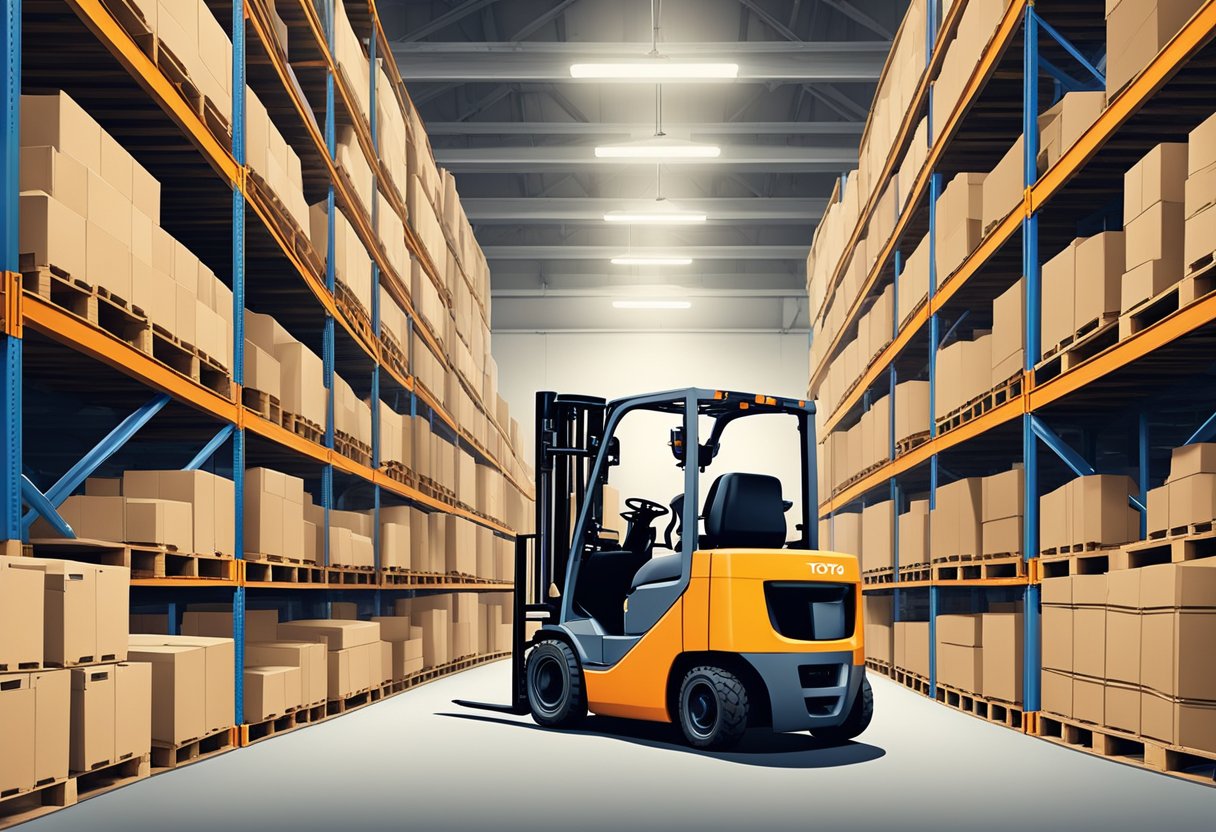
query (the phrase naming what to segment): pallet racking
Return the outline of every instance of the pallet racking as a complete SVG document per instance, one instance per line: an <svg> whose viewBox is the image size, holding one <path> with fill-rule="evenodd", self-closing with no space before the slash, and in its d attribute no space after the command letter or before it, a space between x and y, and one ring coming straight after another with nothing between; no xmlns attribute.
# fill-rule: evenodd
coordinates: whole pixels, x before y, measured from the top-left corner
<svg viewBox="0 0 1216 832"><path fill-rule="evenodd" d="M249 603L323 616L333 600L355 600L362 614L380 614L392 598L433 591L510 591L511 582L384 571L380 567L379 513L382 503L408 504L465 518L503 538L513 539L515 530L413 480L392 476L380 463L379 407L372 406L371 462L354 459L337 449L333 425L335 373L338 367L361 395L430 421L431 429L501 475L526 497L531 492L524 466L510 456L509 434L477 392L466 389L508 453L494 454L440 402L443 391L428 390L414 378L412 355L392 356L380 332L379 287L405 312L409 333L442 357L438 337L414 312L407 280L394 271L377 239L376 213L390 210L407 222L406 203L390 186L362 207L335 161L337 125L353 126L376 182L386 175L377 147L375 72L370 73L370 121L359 114L354 93L334 57L334 0L280 3L294 57L287 63L262 3L205 0L232 38L232 121L216 117L149 47L149 33L136 8L121 0L10 0L0 29L8 57L3 70L4 164L0 178L3 335L0 339L3 444L0 450L0 537L6 554L20 554L35 512L23 504L57 505L103 465L143 459L145 465L211 468L234 479L236 556L172 574L132 577L132 609L168 610L171 633L185 603L230 602L235 640L235 704L237 728L244 724L242 678L245 609ZM233 291L231 383L205 384L24 286L17 244L20 94L59 89L67 90L163 183L165 224L221 276ZM254 464L269 465L310 479L326 515L352 501L375 512L375 569L365 574L328 566L328 551L306 583L289 577L290 567L257 570L243 559L243 471ZM244 98L247 81L268 104L274 122L303 160L305 190L329 205L328 250L335 251L334 206L342 206L372 258L373 302L365 320L337 292L332 255L318 265L245 162ZM272 420L244 402L244 310L271 312L323 356L328 419L322 438L307 438ZM374 67L383 61L399 107L413 108L373 3L351 2L348 13ZM444 273L406 223L406 248L444 297ZM44 493L26 476L27 472L60 479ZM448 257L460 252L447 235Z"/></svg>
<svg viewBox="0 0 1216 832"><path fill-rule="evenodd" d="M893 594L897 620L902 601L929 621L930 676L922 692L942 701L936 675L934 621L945 603L964 608L995 592L1018 595L1025 608L1023 699L1028 732L1035 732L1040 704L1039 496L1066 479L1103 470L1134 470L1139 492L1131 501L1143 518L1148 490L1164 478L1167 448L1212 438L1216 425L1209 367L1197 357L1211 354L1216 335L1216 302L1211 275L1195 277L1188 293L1066 364L1041 354L1041 265L1073 238L1119 222L1119 209L1109 205L1122 187L1122 173L1160 141L1180 141L1213 111L1203 91L1216 64L1216 2L1206 2L1147 66L1110 100L1098 119L1041 176L1037 170L1038 117L1045 106L1071 90L1105 90L1103 3L1010 0L944 125L930 124L926 162L916 173L905 208L893 218L893 230L835 332L821 332L825 309L812 309L814 336L828 341L811 373L809 392L814 396L857 325L868 299L893 283L897 294L903 258L924 233L934 245L936 202L946 178L960 171L988 171L1019 135L1024 136L1024 194L1019 206L985 232L981 243L951 276L938 275L930 255L928 300L901 324L897 314L887 343L821 423L823 434L856 422L876 392L895 397L896 380L928 372L930 432L921 444L896 446L893 414L887 460L827 494L819 506L830 546L836 516L842 509L878 500L904 501L908 493L927 493L932 507L941 479L994 473L1020 462L1025 472L1023 539L1024 575L970 580L900 579L898 523L894 531L895 566L889 583L866 585L866 594ZM1025 278L1024 361L1019 384L942 431L933 419L938 348L967 315L980 328L990 302L1021 277ZM927 3L925 69L882 168L881 183L889 179L907 150L919 119L931 112L936 76L967 3L956 0L943 19L938 2ZM856 247L880 202L880 183L847 236L846 253ZM847 253L830 273L824 298L843 287Z"/></svg>

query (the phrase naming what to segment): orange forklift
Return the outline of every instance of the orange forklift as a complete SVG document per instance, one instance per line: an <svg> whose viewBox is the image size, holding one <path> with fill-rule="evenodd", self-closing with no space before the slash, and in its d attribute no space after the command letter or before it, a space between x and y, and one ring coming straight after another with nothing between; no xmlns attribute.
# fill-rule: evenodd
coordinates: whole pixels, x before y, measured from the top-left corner
<svg viewBox="0 0 1216 832"><path fill-rule="evenodd" d="M807 731L828 743L844 742L865 731L873 714L873 699L864 664L861 580L857 558L817 548L814 404L807 401L693 388L615 400L540 391L536 398L536 532L517 539L512 701L504 710L531 715L541 726L576 727L588 713L678 724L688 744L723 750L739 743L748 727L766 726L775 732ZM621 421L642 410L670 416L668 444L685 486L667 505L636 495L625 498L625 533L610 532L604 524L604 489L622 456ZM701 501L699 475L712 469L732 425L759 417L795 421L801 462L800 520L792 536L785 517L794 504L784 498L782 481L770 473L729 471L715 476Z"/></svg>

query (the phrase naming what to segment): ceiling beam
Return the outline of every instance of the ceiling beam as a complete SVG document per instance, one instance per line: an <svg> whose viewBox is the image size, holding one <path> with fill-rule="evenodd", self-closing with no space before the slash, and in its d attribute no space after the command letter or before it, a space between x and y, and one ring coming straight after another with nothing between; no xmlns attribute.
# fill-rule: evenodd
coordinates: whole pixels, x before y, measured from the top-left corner
<svg viewBox="0 0 1216 832"><path fill-rule="evenodd" d="M601 169L644 168L646 164L632 164L614 159L602 159L595 157L592 146L575 146L509 147L496 146L481 148L435 148L436 162L454 173L515 173L525 170L532 172L565 172ZM780 145L728 146L723 148L720 156L712 159L668 160L663 163L665 168L701 168L731 170L746 170L783 173L827 172L848 170L856 165L858 157L856 148L828 147L793 147Z"/></svg>
<svg viewBox="0 0 1216 832"><path fill-rule="evenodd" d="M775 32L782 37L791 42L802 42L801 38L787 26L753 0L738 0L740 4L752 13Z"/></svg>
<svg viewBox="0 0 1216 832"><path fill-rule="evenodd" d="M519 30L509 39L513 42L522 41L534 33L563 15L568 8L579 0L562 0L557 5L535 18Z"/></svg>
<svg viewBox="0 0 1216 832"><path fill-rule="evenodd" d="M894 33L888 28L860 9L848 0L819 0L825 5L848 17L879 37L889 41L894 39Z"/></svg>
<svg viewBox="0 0 1216 832"><path fill-rule="evenodd" d="M528 122L428 121L425 126L428 136L456 135L519 136L549 135L608 136L651 136L654 130L654 122L628 122L532 121ZM732 135L827 135L860 136L864 127L864 121L750 122L717 122L685 123L663 128L670 135L687 134L697 136Z"/></svg>
<svg viewBox="0 0 1216 832"><path fill-rule="evenodd" d="M471 222L477 225L550 223L555 224L588 223L603 224L603 213L616 210L654 210L654 200L641 199L585 198L467 198L462 200L462 206ZM822 217L827 201L823 198L711 198L688 200L687 207L705 211L711 224L779 223L813 225ZM676 207L683 205L682 200L674 200Z"/></svg>
<svg viewBox="0 0 1216 832"><path fill-rule="evenodd" d="M411 31L395 42L401 43L413 43L447 28L457 23L467 17L498 2L498 0L468 0L460 5L441 15L418 29Z"/></svg>
<svg viewBox="0 0 1216 832"><path fill-rule="evenodd" d="M534 81L603 84L601 80L571 79L570 64L591 59L602 61L637 59L644 57L650 45L641 43L577 43L528 41L520 43L448 42L421 42L398 45L393 51L403 77L413 84L423 83L492 81L497 83ZM755 83L875 82L879 76L891 44L887 41L817 42L756 41L715 43L664 43L663 54L673 57L697 57L736 61L739 65L739 81Z"/></svg>
<svg viewBox="0 0 1216 832"><path fill-rule="evenodd" d="M810 246L760 244L755 245L721 246L688 246L648 247L569 245L504 245L483 247L488 260L608 260L627 254L634 256L661 256L686 251L697 260L786 260L805 261Z"/></svg>

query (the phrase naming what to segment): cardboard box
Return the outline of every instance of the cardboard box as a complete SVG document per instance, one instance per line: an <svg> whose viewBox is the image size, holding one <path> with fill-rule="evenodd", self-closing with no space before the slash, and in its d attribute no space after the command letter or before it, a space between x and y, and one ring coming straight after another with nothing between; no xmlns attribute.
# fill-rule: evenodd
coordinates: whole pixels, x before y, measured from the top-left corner
<svg viewBox="0 0 1216 832"><path fill-rule="evenodd" d="M1216 164L1215 164L1189 175L1185 183L1184 194L1184 216L1188 220L1195 216L1205 209L1216 203Z"/></svg>
<svg viewBox="0 0 1216 832"><path fill-rule="evenodd" d="M898 383L895 390L895 438L897 442L912 436L929 430L931 416L929 404L929 382L912 380Z"/></svg>
<svg viewBox="0 0 1216 832"><path fill-rule="evenodd" d="M177 501L126 497L125 502L125 518L126 538L128 542L166 546L180 552L193 553L193 518L192 507L189 503Z"/></svg>
<svg viewBox="0 0 1216 832"><path fill-rule="evenodd" d="M1041 278L1042 301L1041 306L1041 339L1044 350L1053 349L1075 333L1076 253L1080 240L1075 240L1059 253L1043 264Z"/></svg>
<svg viewBox="0 0 1216 832"><path fill-rule="evenodd" d="M948 643L942 643L937 648L937 676L940 683L972 693L980 692L983 687L983 649Z"/></svg>
<svg viewBox="0 0 1216 832"><path fill-rule="evenodd" d="M1042 609L1042 664L1045 669L1071 673L1074 667L1073 634L1074 620L1074 609L1063 606L1049 606L1045 604Z"/></svg>
<svg viewBox="0 0 1216 832"><path fill-rule="evenodd" d="M114 762L116 717L115 672L113 664L72 669L70 769L75 772L87 772Z"/></svg>
<svg viewBox="0 0 1216 832"><path fill-rule="evenodd" d="M45 613L44 573L42 569L29 567L29 559L21 558L0 557L0 631L4 636L0 641L0 671L9 673L38 667L44 661L44 645L43 624Z"/></svg>
<svg viewBox="0 0 1216 832"><path fill-rule="evenodd" d="M1084 677L1078 675L1073 677L1073 718L1100 725L1105 724L1105 684L1103 680Z"/></svg>
<svg viewBox="0 0 1216 832"><path fill-rule="evenodd" d="M250 641L245 648L245 667L285 666L300 669L300 704L307 706L323 702L327 699L328 681L328 665L326 645L318 642L278 641L256 642ZM246 722L250 721L246 712Z"/></svg>
<svg viewBox="0 0 1216 832"><path fill-rule="evenodd" d="M1023 370L1025 333L1024 319L1025 299L1025 280L1021 278L993 301L993 323L991 345L991 373L990 388L1001 383Z"/></svg>
<svg viewBox="0 0 1216 832"><path fill-rule="evenodd" d="M1170 526L1169 503L1169 485L1164 485L1157 488L1148 490L1146 504L1146 531L1150 536L1165 532Z"/></svg>
<svg viewBox="0 0 1216 832"><path fill-rule="evenodd" d="M1184 270L1183 257L1185 238L1184 204L1180 202L1157 202L1149 207L1139 216L1125 224L1125 265L1129 271L1150 261L1162 261L1172 270L1176 270L1180 279Z"/></svg>
<svg viewBox="0 0 1216 832"><path fill-rule="evenodd" d="M1136 686L1107 682L1104 692L1104 724L1112 728L1139 735L1141 727L1141 690Z"/></svg>
<svg viewBox="0 0 1216 832"><path fill-rule="evenodd" d="M909 503L909 510L899 516L899 566L907 566L929 563L930 527L930 515L927 500L914 500Z"/></svg>
<svg viewBox="0 0 1216 832"><path fill-rule="evenodd" d="M1168 482L1169 526L1170 530L1184 528L1194 524L1202 525L1211 522L1216 516L1216 473L1199 473Z"/></svg>
<svg viewBox="0 0 1216 832"><path fill-rule="evenodd" d="M373 642L336 650L330 650L328 654L328 695L331 700L345 698L368 689L379 682L374 678L373 659L378 673L381 651L379 639Z"/></svg>
<svg viewBox="0 0 1216 832"><path fill-rule="evenodd" d="M1124 223L1130 222L1140 216L1151 207L1159 202L1182 203L1185 198L1185 184L1188 168L1188 145L1184 143L1162 143L1152 149L1124 175Z"/></svg>
<svg viewBox="0 0 1216 832"><path fill-rule="evenodd" d="M377 622L322 619L312 619L279 623L278 628L278 638L289 640L314 641L324 639L330 652L373 643L380 641L380 626Z"/></svg>
<svg viewBox="0 0 1216 832"><path fill-rule="evenodd" d="M1099 234L1082 240L1076 249L1075 263L1074 330L1079 332L1093 322L1111 318L1119 313L1122 278L1125 271L1125 241L1123 232L1112 231ZM994 318L994 332L997 325Z"/></svg>
<svg viewBox="0 0 1216 832"><path fill-rule="evenodd" d="M1101 607L1084 607L1075 609L1073 613L1073 665L1075 673L1094 678L1105 678L1105 626L1106 610Z"/></svg>
<svg viewBox="0 0 1216 832"><path fill-rule="evenodd" d="M450 621L447 611L440 609L430 609L419 612L418 616L423 632L423 649L424 667L433 668L447 663L451 658L450 654L448 633Z"/></svg>
<svg viewBox="0 0 1216 832"><path fill-rule="evenodd" d="M1040 132L1040 149L1038 159L1039 173L1043 172L1056 163L1066 150L1072 146L1099 117L1105 106L1105 97L1102 92L1074 91L1066 94L1054 105L1039 116L1038 121Z"/></svg>
<svg viewBox="0 0 1216 832"><path fill-rule="evenodd" d="M1187 145L1187 172L1188 178L1216 166L1216 115L1212 115L1189 133Z"/></svg>
<svg viewBox="0 0 1216 832"><path fill-rule="evenodd" d="M864 598L865 644L867 657L889 664L893 661L893 643L892 600L890 596L875 596L871 595Z"/></svg>
<svg viewBox="0 0 1216 832"><path fill-rule="evenodd" d="M1211 474L1216 473L1216 443L1193 443L1173 449L1171 456L1171 464L1167 483L1197 474Z"/></svg>
<svg viewBox="0 0 1216 832"><path fill-rule="evenodd" d="M53 146L66 155L82 163L87 169L96 171L101 169L101 128L93 118L87 113L65 92L46 95L21 95L20 132L19 142L21 147Z"/></svg>
<svg viewBox="0 0 1216 832"><path fill-rule="evenodd" d="M131 661L151 663L152 667L152 741L174 745L201 737L206 733L206 652L202 647L179 645L150 645L134 647L130 651Z"/></svg>
<svg viewBox="0 0 1216 832"><path fill-rule="evenodd" d="M1175 742L1186 747L1210 753L1216 751L1216 704L1210 701L1180 701L1174 703Z"/></svg>
<svg viewBox="0 0 1216 832"><path fill-rule="evenodd" d="M81 217L86 217L88 209L88 170L79 160L61 152L52 146L37 147L21 147L20 154L19 188L22 193L41 192L50 196L60 204Z"/></svg>
<svg viewBox="0 0 1216 832"><path fill-rule="evenodd" d="M233 670L235 663L235 647L232 638L193 636L131 635L131 648L176 647L196 648L202 650L204 667L202 680L203 726L204 735L208 735L232 726L235 722L235 692Z"/></svg>
<svg viewBox="0 0 1216 832"><path fill-rule="evenodd" d="M1202 4L1202 0L1139 0L1135 2L1120 2L1112 8L1107 9L1106 24L1107 58L1105 75L1108 100L1112 99L1150 62Z"/></svg>
<svg viewBox="0 0 1216 832"><path fill-rule="evenodd" d="M984 180L982 188L982 228L985 232L1002 220L1021 204L1026 187L1025 183L1024 138L1020 136Z"/></svg>
<svg viewBox="0 0 1216 832"><path fill-rule="evenodd" d="M1041 678L1041 704L1043 711L1070 719L1073 713L1073 676L1066 674L1044 669Z"/></svg>
<svg viewBox="0 0 1216 832"><path fill-rule="evenodd" d="M140 662L113 664L115 676L115 702L114 759L137 758L149 752L151 743L152 683L152 665Z"/></svg>
<svg viewBox="0 0 1216 832"><path fill-rule="evenodd" d="M910 622L898 621L894 623L896 644L897 666L927 679L929 675L929 622Z"/></svg>
<svg viewBox="0 0 1216 832"><path fill-rule="evenodd" d="M55 199L42 193L28 193L19 196L19 211L18 246L20 254L29 257L35 266L54 266L81 280L90 281L86 264L86 252L80 241L85 238L86 219Z"/></svg>
<svg viewBox="0 0 1216 832"><path fill-rule="evenodd" d="M1139 536L1139 513L1128 504L1129 495L1137 493L1137 487L1129 477L1113 475L1093 475L1079 478L1070 483L1073 540L1068 542L1076 544L1098 543L1109 546L1137 540Z"/></svg>
<svg viewBox="0 0 1216 832"><path fill-rule="evenodd" d="M38 558L21 567L42 572L44 593L43 653L45 662L62 666L103 661L121 661L126 658L129 597L129 571L125 567L105 566L69 561Z"/></svg>
<svg viewBox="0 0 1216 832"><path fill-rule="evenodd" d="M1149 690L1142 690L1140 702L1140 732L1143 736L1169 744L1176 743L1176 733L1174 715L1174 701Z"/></svg>
<svg viewBox="0 0 1216 832"><path fill-rule="evenodd" d="M982 551L982 480L978 478L967 478L939 487L936 496L937 501L930 520L930 554L933 559L952 556L969 557L978 556Z"/></svg>
<svg viewBox="0 0 1216 832"><path fill-rule="evenodd" d="M1127 312L1180 281L1182 277L1181 262L1177 257L1167 260L1153 260L1130 269L1123 276L1120 300L1121 312Z"/></svg>
<svg viewBox="0 0 1216 832"><path fill-rule="evenodd" d="M71 670L50 670L37 672L0 675L0 736L5 737L5 753L0 756L0 793L33 788L37 783L66 778L69 770L69 733L71 702Z"/></svg>
<svg viewBox="0 0 1216 832"><path fill-rule="evenodd" d="M224 638L233 638L233 622L231 608L216 610L195 609L191 607L183 615L181 629L182 635ZM278 616L277 610L268 610L246 609L245 614L245 632L247 641L252 642L273 641L277 640Z"/></svg>
<svg viewBox="0 0 1216 832"><path fill-rule="evenodd" d="M862 539L864 543L861 550L861 568L865 572L882 569L890 569L893 565L894 503L889 500L865 506L862 513Z"/></svg>
<svg viewBox="0 0 1216 832"><path fill-rule="evenodd" d="M1022 516L1025 493L1024 468L1019 464L1008 471L982 478L982 518L984 522Z"/></svg>
<svg viewBox="0 0 1216 832"><path fill-rule="evenodd" d="M243 712L246 723L258 722L286 714L303 705L301 668L294 666L247 666L243 672Z"/></svg>
<svg viewBox="0 0 1216 832"><path fill-rule="evenodd" d="M982 526L982 552L985 556L1010 554L1019 555L1023 552L1024 519L1019 516L984 522Z"/></svg>
<svg viewBox="0 0 1216 832"><path fill-rule="evenodd" d="M1141 615L1138 608L1140 591L1140 569L1111 571L1108 582L1108 605L1105 622L1105 678L1112 681L1138 686L1141 678Z"/></svg>

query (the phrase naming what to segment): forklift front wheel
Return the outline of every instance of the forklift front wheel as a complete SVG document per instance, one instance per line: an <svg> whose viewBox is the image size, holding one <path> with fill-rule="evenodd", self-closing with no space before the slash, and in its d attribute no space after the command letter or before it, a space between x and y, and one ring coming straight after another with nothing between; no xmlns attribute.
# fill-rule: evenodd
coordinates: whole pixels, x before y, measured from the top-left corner
<svg viewBox="0 0 1216 832"><path fill-rule="evenodd" d="M581 669L577 657L571 648L563 642L554 640L545 640L536 645L528 656L526 668L527 692L531 714L538 724L548 727L567 728L574 727L583 721L588 711Z"/></svg>
<svg viewBox="0 0 1216 832"><path fill-rule="evenodd" d="M723 749L733 747L743 738L748 724L749 702L746 687L735 675L722 668L708 666L694 667L687 673L681 685L679 697L679 719L681 728L689 744L700 748Z"/></svg>

